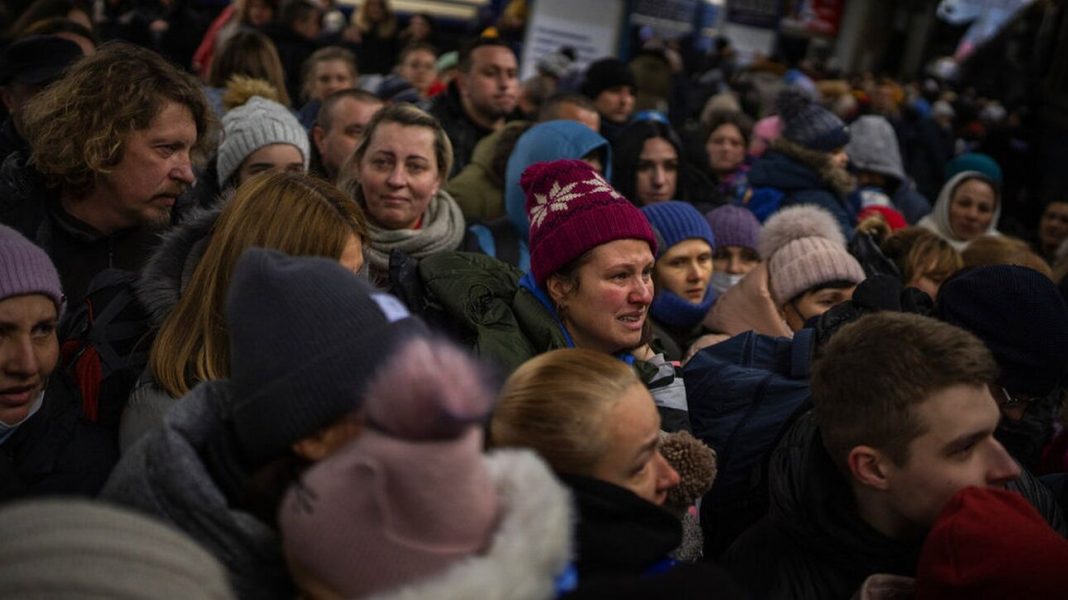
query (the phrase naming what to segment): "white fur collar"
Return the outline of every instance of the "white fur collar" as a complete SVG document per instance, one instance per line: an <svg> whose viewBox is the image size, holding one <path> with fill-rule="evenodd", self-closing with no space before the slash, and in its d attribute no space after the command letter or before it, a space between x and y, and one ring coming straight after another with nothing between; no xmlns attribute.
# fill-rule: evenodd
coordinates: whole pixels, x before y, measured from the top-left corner
<svg viewBox="0 0 1068 600"><path fill-rule="evenodd" d="M569 492L554 478L545 464L528 450L495 450L486 457L486 463L502 501L506 508L491 545L485 554L464 560L442 574L374 596L374 600L412 600L426 598L441 600L465 600L473 598L484 600L540 600L555 597L554 580L572 560L573 507Z"/></svg>

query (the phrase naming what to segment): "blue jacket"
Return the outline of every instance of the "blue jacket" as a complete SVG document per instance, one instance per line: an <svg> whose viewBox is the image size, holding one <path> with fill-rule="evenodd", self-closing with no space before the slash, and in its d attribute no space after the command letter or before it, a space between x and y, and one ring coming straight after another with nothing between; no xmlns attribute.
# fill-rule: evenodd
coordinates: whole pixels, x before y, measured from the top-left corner
<svg viewBox="0 0 1068 600"><path fill-rule="evenodd" d="M847 240L852 238L855 217L844 198L850 187L849 175L843 170L829 166L826 155L807 150L791 143L777 140L763 157L755 162L748 175L750 185L755 189L765 187L777 189L784 194L781 208L797 204L815 204L825 209L834 216Z"/></svg>

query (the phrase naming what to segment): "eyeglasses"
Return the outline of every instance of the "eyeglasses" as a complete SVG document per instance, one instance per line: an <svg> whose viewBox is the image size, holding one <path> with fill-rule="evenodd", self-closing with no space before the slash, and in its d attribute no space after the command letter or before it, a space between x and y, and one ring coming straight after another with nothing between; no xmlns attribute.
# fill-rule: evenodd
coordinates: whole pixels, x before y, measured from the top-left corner
<svg viewBox="0 0 1068 600"><path fill-rule="evenodd" d="M1005 387L995 384L990 384L990 391L1000 408L1008 408L1025 407L1035 401L1035 397L1018 394L1011 394Z"/></svg>

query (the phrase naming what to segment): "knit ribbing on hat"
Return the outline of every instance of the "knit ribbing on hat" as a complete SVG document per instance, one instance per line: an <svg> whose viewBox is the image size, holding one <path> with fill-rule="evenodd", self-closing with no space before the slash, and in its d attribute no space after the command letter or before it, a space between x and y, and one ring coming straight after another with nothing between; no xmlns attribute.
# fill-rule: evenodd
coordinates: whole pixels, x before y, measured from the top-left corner
<svg viewBox="0 0 1068 600"><path fill-rule="evenodd" d="M890 176L899 181L906 179L896 134L890 122L884 117L876 115L865 115L856 120L850 127L851 138L846 148L850 163L858 169Z"/></svg>
<svg viewBox="0 0 1068 600"><path fill-rule="evenodd" d="M71 499L40 499L7 505L0 513L0 558L0 598L123 598L129 600L160 598L180 598L192 600L226 600L234 597L221 564L185 534L139 514L103 504Z"/></svg>
<svg viewBox="0 0 1068 600"><path fill-rule="evenodd" d="M488 416L494 398L472 359L444 342L417 340L405 344L379 373L367 391L368 430L338 454L314 466L286 496L279 511L279 521L288 557L345 597L361 597L435 574L464 558L479 553L490 544L502 508L482 455L482 421Z"/></svg>
<svg viewBox="0 0 1068 600"><path fill-rule="evenodd" d="M782 137L812 150L823 152L830 152L846 146L850 140L849 129L842 120L833 113L812 101L800 90L793 88L788 88L779 93L776 102L783 124Z"/></svg>
<svg viewBox="0 0 1068 600"><path fill-rule="evenodd" d="M1068 368L1068 307L1056 286L1048 277L1030 268L1012 265L995 265L975 268L962 273L946 282L939 290L935 315L946 322L962 327L979 337L993 353L1001 371L1000 383L1012 393L1033 396L1044 396L1065 379Z"/></svg>
<svg viewBox="0 0 1068 600"><path fill-rule="evenodd" d="M304 168L307 172L310 156L310 147L307 133L290 111L279 103L255 95L243 105L232 109L223 116L223 138L218 149L217 167L220 186L225 186L246 158L259 149L272 144L290 144L299 150L303 159Z"/></svg>
<svg viewBox="0 0 1068 600"><path fill-rule="evenodd" d="M771 294L777 306L781 306L805 291L823 283L842 280L858 283L866 278L862 268L846 249L844 237L831 214L824 209L813 205L797 205L780 210L767 220L762 231L759 247L761 256L767 259Z"/></svg>
<svg viewBox="0 0 1068 600"><path fill-rule="evenodd" d="M708 223L693 205L680 201L669 201L656 203L642 207L641 210L655 230L660 234L660 240L664 243L661 252L665 252L672 247L681 242L688 239L698 239L707 242L711 248L715 248L715 239L711 228Z"/></svg>
<svg viewBox="0 0 1068 600"><path fill-rule="evenodd" d="M538 285L543 285L550 275L588 251L600 245L617 240L632 239L646 241L655 256L657 243L650 224L640 211L620 194L585 162L576 160L560 160L533 164L524 171L520 181L526 195L526 203L530 226L530 258L531 270Z"/></svg>
<svg viewBox="0 0 1068 600"><path fill-rule="evenodd" d="M61 311L64 301L58 272L47 254L17 231L0 224L0 301L15 296L34 294L44 294L56 304L57 315Z"/></svg>
<svg viewBox="0 0 1068 600"><path fill-rule="evenodd" d="M362 406L365 389L378 367L407 338L427 335L426 327L395 298L375 290L368 282L340 266L336 261L322 258L292 257L273 251L255 248L246 252L236 266L226 307L231 346L231 380L234 399L234 425L238 441L248 459L258 465L285 452L294 443Z"/></svg>
<svg viewBox="0 0 1068 600"><path fill-rule="evenodd" d="M629 86L632 90L636 89L636 81L634 75L625 63L615 58L605 58L592 63L587 69L581 90L584 95L594 100L602 91L621 86Z"/></svg>
<svg viewBox="0 0 1068 600"><path fill-rule="evenodd" d="M718 247L735 246L757 250L761 231L760 223L749 209L733 205L725 205L706 213L706 219L712 229L713 235Z"/></svg>

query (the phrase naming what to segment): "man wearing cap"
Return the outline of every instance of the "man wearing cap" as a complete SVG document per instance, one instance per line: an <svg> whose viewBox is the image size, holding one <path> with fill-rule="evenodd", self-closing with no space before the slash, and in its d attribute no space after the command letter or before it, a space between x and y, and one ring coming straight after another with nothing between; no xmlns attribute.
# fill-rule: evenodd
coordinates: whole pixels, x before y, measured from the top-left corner
<svg viewBox="0 0 1068 600"><path fill-rule="evenodd" d="M586 72L585 79L581 89L582 93L592 100L601 118L600 134L614 144L619 133L631 119L635 106L636 81L634 76L625 63L615 58L604 58L591 64Z"/></svg>
<svg viewBox="0 0 1068 600"><path fill-rule="evenodd" d="M22 133L23 127L20 123L24 109L31 100L50 83L59 77L68 66L83 56L82 50L75 42L52 35L30 36L9 45L0 59L0 95L9 114L0 129L0 164L11 154L17 151L28 151L29 147Z"/></svg>
<svg viewBox="0 0 1068 600"><path fill-rule="evenodd" d="M119 42L103 45L96 53L78 61L61 79L40 93L24 111L18 126L30 144L30 153L18 152L9 157L0 171L0 222L14 228L45 250L58 269L65 292L72 303L80 303L95 275L106 268L138 270L157 241L157 231L171 222L171 213L179 197L195 182L191 160L208 145L207 133L212 119L199 83L150 50Z"/></svg>
<svg viewBox="0 0 1068 600"><path fill-rule="evenodd" d="M459 73L449 85L446 91L435 98L428 112L438 119L452 143L454 159L449 178L455 176L467 165L478 141L502 127L506 121L516 115L519 93L516 55L508 46L496 38L481 38L461 51L458 67Z"/></svg>

